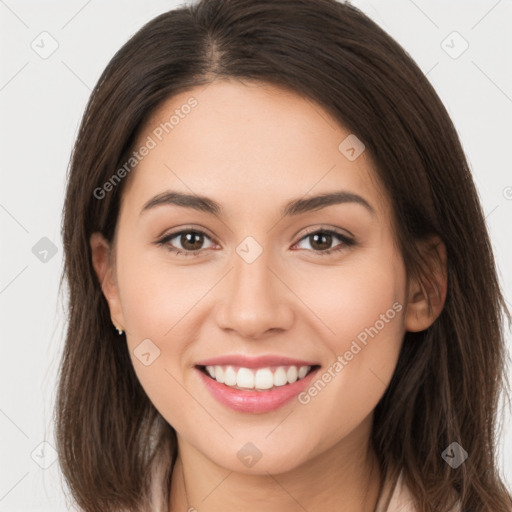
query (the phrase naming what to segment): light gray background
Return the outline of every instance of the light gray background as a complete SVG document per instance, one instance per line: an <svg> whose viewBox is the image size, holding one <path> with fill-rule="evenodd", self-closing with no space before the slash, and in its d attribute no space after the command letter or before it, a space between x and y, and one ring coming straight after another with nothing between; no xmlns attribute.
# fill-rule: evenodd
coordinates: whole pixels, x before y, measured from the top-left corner
<svg viewBox="0 0 512 512"><path fill-rule="evenodd" d="M146 22L162 12L178 6L182 2L157 0L106 1L92 0L30 1L0 0L1 65L0 70L0 136L2 185L0 191L1 256L0 269L1 352L0 365L0 511L66 511L58 463L54 462L52 447L41 443L54 443L52 419L56 378L66 318L57 291L62 262L60 227L66 168L82 112L91 90L107 63L127 39ZM512 174L511 170L512 116L512 3L508 0L465 1L383 0L353 2L403 45L427 75L446 106L459 133L470 162L486 216L505 293L509 301L512 294ZM512 485L512 431L508 415L499 459L508 483ZM44 254L40 248L33 253L31 248L46 236L57 249L56 255ZM59 44L57 50L45 59L39 55L52 49L53 39ZM465 52L453 59L465 47L464 39L470 45Z"/></svg>

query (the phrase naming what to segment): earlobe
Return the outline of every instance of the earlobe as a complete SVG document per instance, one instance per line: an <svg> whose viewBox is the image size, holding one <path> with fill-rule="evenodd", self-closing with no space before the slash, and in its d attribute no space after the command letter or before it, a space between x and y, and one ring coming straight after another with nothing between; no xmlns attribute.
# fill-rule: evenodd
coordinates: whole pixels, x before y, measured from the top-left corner
<svg viewBox="0 0 512 512"><path fill-rule="evenodd" d="M423 331L432 325L441 313L446 299L447 287L447 270L446 247L439 237L435 236L421 243L420 247L428 266L420 277L411 279L408 288L408 299L405 317L405 331L416 332Z"/></svg>
<svg viewBox="0 0 512 512"><path fill-rule="evenodd" d="M92 263L94 268L103 293L108 303L113 324L118 328L123 329L124 323L117 284L115 277L113 257L112 256L112 249L109 243L101 233L96 232L91 235L90 242L92 257Z"/></svg>

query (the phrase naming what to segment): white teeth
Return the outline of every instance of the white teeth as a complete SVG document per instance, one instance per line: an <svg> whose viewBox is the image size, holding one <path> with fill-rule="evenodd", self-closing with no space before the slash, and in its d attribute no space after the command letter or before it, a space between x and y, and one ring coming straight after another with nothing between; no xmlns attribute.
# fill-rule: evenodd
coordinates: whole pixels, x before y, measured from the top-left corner
<svg viewBox="0 0 512 512"><path fill-rule="evenodd" d="M225 379L225 373L223 367L219 366L213 367L214 369L214 374L212 377L220 383L224 383Z"/></svg>
<svg viewBox="0 0 512 512"><path fill-rule="evenodd" d="M209 375L219 383L223 383L228 386L246 389L267 390L276 387L280 387L287 384L291 384L305 377L311 369L311 366L303 366L299 367L295 366L281 366L274 369L274 370L269 367L256 369L252 369L241 367L236 370L231 366L206 366L206 370Z"/></svg>
<svg viewBox="0 0 512 512"><path fill-rule="evenodd" d="M255 383L255 388L260 389L269 389L273 387L274 381L272 371L268 368L264 368L256 370Z"/></svg>
<svg viewBox="0 0 512 512"><path fill-rule="evenodd" d="M298 371L296 367L295 366L291 366L288 368L287 375L287 379L288 383L292 384L293 383L298 380L297 379L298 375Z"/></svg>
<svg viewBox="0 0 512 512"><path fill-rule="evenodd" d="M237 379L237 375L233 368L230 366L228 366L225 372L224 377L224 383L229 386L235 386L236 384Z"/></svg>
<svg viewBox="0 0 512 512"><path fill-rule="evenodd" d="M305 376L309 370L310 367L306 366L303 366L299 368L298 373L298 378L300 379L304 377L306 377Z"/></svg>
<svg viewBox="0 0 512 512"><path fill-rule="evenodd" d="M238 387L249 388L254 388L255 377L254 372L246 368L240 368L237 373L236 379L236 383Z"/></svg>
<svg viewBox="0 0 512 512"><path fill-rule="evenodd" d="M288 383L287 382L286 372L283 367L278 367L274 374L274 385L277 386L282 386Z"/></svg>

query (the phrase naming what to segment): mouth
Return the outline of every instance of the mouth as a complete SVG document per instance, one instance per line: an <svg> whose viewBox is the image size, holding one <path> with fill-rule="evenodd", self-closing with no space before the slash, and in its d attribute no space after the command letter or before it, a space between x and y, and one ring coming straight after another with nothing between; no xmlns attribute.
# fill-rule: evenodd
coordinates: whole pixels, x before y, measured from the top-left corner
<svg viewBox="0 0 512 512"><path fill-rule="evenodd" d="M262 392L271 391L282 387L291 385L305 378L314 371L321 367L316 364L314 365L289 365L269 366L257 368L251 368L234 365L196 365L196 368L209 378L232 389L243 391L249 391Z"/></svg>
<svg viewBox="0 0 512 512"><path fill-rule="evenodd" d="M253 359L237 356L233 356L202 361L194 367L209 394L222 405L240 413L265 413L273 411L288 403L310 385L322 365L313 362L294 360L288 358L274 357L262 357Z"/></svg>

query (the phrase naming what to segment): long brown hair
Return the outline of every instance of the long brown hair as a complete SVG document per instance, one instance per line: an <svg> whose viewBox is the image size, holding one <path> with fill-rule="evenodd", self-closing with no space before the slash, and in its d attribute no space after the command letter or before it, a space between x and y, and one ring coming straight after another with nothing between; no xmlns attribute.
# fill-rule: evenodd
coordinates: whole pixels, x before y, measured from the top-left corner
<svg viewBox="0 0 512 512"><path fill-rule="evenodd" d="M362 141L376 164L378 176L392 202L396 237L408 274L429 281L429 275L417 244L428 235L437 234L446 245L448 292L443 312L426 332L406 333L398 363L390 385L374 411L372 442L384 476L395 479L401 470L420 511L447 512L456 497L464 511L510 512L512 500L495 464L499 394L506 389L503 324L512 322L499 286L492 249L479 200L458 135L443 104L423 73L401 46L356 7L331 0L204 0L159 15L136 33L113 57L93 90L82 121L70 163L62 227L69 301L69 323L62 360L55 416L58 453L63 473L76 503L86 512L148 509L150 476L160 453L170 454L161 485L168 501L171 474L177 453L175 432L153 406L134 373L128 350L112 326L108 306L93 268L89 238L96 230L112 241L125 179L100 199L96 193L125 162L146 119L165 100L177 93L224 78L256 80L284 87L318 103ZM455 470L442 459L442 452L455 440L470 454L466 461Z"/></svg>

